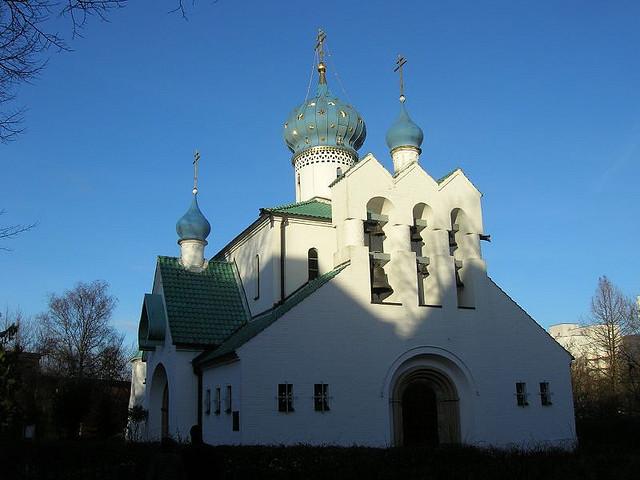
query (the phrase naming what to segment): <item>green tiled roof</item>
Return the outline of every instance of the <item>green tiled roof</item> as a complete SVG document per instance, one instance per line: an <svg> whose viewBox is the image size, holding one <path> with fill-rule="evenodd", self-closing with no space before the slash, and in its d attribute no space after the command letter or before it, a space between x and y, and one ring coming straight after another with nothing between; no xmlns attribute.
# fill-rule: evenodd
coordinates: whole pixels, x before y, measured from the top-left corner
<svg viewBox="0 0 640 480"><path fill-rule="evenodd" d="M332 220L331 203L325 203L314 200L308 200L308 201L261 209L261 213L275 213L318 218Z"/></svg>
<svg viewBox="0 0 640 480"><path fill-rule="evenodd" d="M282 304L267 312L261 314L241 328L227 339L224 343L212 351L206 352L194 359L194 363L203 364L231 353L237 348L241 346L272 324L278 319L313 293L343 270L349 264L344 264L306 284L287 298Z"/></svg>
<svg viewBox="0 0 640 480"><path fill-rule="evenodd" d="M437 180L438 185L439 184L446 180L449 177L455 173L456 171L461 170L460 167L457 167L451 171L443 176Z"/></svg>
<svg viewBox="0 0 640 480"><path fill-rule="evenodd" d="M233 264L223 261L209 261L208 266L201 272L192 272L180 266L178 258L159 256L158 263L162 279L169 326L173 343L187 345L219 345L249 319L249 315L237 273Z"/></svg>

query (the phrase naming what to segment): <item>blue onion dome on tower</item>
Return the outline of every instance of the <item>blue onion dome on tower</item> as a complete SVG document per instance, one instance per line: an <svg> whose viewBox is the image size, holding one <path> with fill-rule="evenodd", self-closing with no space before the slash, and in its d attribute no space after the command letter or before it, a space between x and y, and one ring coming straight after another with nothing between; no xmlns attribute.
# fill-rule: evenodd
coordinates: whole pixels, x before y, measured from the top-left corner
<svg viewBox="0 0 640 480"><path fill-rule="evenodd" d="M197 188L195 186L193 192L193 199L191 205L185 214L180 218L176 224L176 231L179 237L179 243L185 240L198 240L206 244L206 239L211 231L211 226L200 210L197 201Z"/></svg>
<svg viewBox="0 0 640 480"><path fill-rule="evenodd" d="M210 224L199 209L197 198L197 193L194 193L191 205L185 214L180 218L176 224L176 230L179 237L179 241L188 240L196 240L205 241L211 230Z"/></svg>
<svg viewBox="0 0 640 480"><path fill-rule="evenodd" d="M341 100L330 92L326 82L326 68L323 61L318 63L319 81L315 96L294 109L285 122L283 130L283 137L288 147L293 154L292 163L302 153L311 149L330 147L345 151L355 162L358 158L357 151L362 145L366 137L366 127L364 121L354 107Z"/></svg>
<svg viewBox="0 0 640 480"><path fill-rule="evenodd" d="M421 154L421 147L424 137L423 131L417 124L413 122L408 113L405 106L405 98L402 94L400 97L401 106L400 113L395 123L389 129L386 134L386 142L392 153L396 149L402 147L413 147Z"/></svg>

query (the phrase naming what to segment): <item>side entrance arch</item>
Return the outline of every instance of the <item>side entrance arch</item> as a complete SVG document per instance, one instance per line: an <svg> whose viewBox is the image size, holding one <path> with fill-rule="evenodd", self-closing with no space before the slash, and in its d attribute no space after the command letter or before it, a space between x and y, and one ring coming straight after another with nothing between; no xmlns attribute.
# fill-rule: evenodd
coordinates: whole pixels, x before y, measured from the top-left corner
<svg viewBox="0 0 640 480"><path fill-rule="evenodd" d="M428 366L416 366L400 374L395 382L392 393L394 445L399 446L426 445L433 446L440 444L447 444L460 443L460 417L458 393L454 383L448 375L434 367Z"/></svg>
<svg viewBox="0 0 640 480"><path fill-rule="evenodd" d="M149 397L149 408L148 431L150 439L158 439L169 435L169 415L170 401L168 377L164 367L160 362L156 367L151 378L151 385Z"/></svg>

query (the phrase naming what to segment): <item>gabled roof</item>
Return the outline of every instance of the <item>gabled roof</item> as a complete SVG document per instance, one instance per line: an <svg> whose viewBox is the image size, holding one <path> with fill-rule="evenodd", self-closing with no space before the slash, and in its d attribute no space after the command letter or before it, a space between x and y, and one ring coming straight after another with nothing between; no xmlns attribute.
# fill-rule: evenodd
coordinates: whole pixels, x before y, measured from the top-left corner
<svg viewBox="0 0 640 480"><path fill-rule="evenodd" d="M333 270L307 283L288 297L283 303L272 309L259 315L241 328L228 338L223 344L211 351L205 352L194 359L193 363L199 365L203 365L213 361L219 358L233 353L235 349L243 345L261 332L333 278L345 268L349 264L346 263Z"/></svg>
<svg viewBox="0 0 640 480"><path fill-rule="evenodd" d="M322 202L315 200L310 200L302 202L273 207L264 208L260 209L260 213L284 214L297 216L319 218L330 220L332 219L331 204Z"/></svg>
<svg viewBox="0 0 640 480"><path fill-rule="evenodd" d="M249 312L236 269L234 264L224 261L211 260L202 272L189 271L181 266L178 258L158 256L158 266L162 280L169 327L174 344L201 346L220 344L249 319Z"/></svg>

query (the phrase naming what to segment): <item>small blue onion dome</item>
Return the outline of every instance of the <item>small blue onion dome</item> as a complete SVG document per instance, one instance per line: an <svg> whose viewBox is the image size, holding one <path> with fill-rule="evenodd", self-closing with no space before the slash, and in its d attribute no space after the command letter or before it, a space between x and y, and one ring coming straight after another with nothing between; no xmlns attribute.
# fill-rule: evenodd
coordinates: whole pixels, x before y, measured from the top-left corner
<svg viewBox="0 0 640 480"><path fill-rule="evenodd" d="M397 120L389 129L386 134L386 142L389 148L393 151L395 148L408 146L417 148L419 151L424 138L423 132L421 128L411 120L405 108L404 97L401 97L401 109Z"/></svg>
<svg viewBox="0 0 640 480"><path fill-rule="evenodd" d="M179 237L179 241L191 239L205 241L211 230L210 224L200 210L197 201L197 197L195 193L191 205L185 214L180 218L176 224L176 230Z"/></svg>
<svg viewBox="0 0 640 480"><path fill-rule="evenodd" d="M357 151L362 145L366 137L366 127L363 120L355 108L339 99L330 92L326 83L324 72L324 64L319 64L320 78L318 87L314 97L294 109L285 122L283 130L283 138L294 156L307 149L319 146L327 146L345 149L357 157Z"/></svg>

